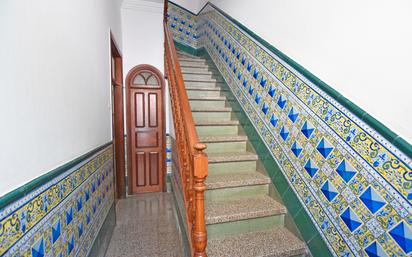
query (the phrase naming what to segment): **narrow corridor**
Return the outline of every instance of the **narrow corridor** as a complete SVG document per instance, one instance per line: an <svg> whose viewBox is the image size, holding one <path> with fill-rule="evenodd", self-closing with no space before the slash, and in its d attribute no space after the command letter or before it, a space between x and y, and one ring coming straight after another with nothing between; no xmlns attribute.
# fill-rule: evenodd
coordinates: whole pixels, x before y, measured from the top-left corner
<svg viewBox="0 0 412 257"><path fill-rule="evenodd" d="M111 241L107 250L106 257L180 257L184 256L181 235L178 226L175 207L173 203L173 195L170 193L150 193L132 196L118 201L116 208L116 224Z"/></svg>

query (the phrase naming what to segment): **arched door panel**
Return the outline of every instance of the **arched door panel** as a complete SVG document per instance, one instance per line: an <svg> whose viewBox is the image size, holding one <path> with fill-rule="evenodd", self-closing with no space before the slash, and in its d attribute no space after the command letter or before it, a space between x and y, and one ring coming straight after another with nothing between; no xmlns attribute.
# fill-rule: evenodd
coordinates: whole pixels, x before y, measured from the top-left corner
<svg viewBox="0 0 412 257"><path fill-rule="evenodd" d="M165 169L164 158L165 133L163 97L164 97L164 82L163 77L157 69L151 66L145 65L139 65L132 69L129 73L126 80L128 87L128 97L127 102L128 114L129 162L129 193L152 192L164 191L164 173Z"/></svg>

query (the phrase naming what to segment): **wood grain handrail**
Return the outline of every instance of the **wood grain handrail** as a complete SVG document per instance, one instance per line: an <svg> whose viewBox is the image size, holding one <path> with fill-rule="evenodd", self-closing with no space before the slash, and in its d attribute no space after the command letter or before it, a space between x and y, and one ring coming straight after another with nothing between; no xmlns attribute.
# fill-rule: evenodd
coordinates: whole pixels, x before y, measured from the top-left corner
<svg viewBox="0 0 412 257"><path fill-rule="evenodd" d="M172 35L167 23L167 17L168 1L165 0L164 7L164 19L163 23L164 29L164 54L165 76L168 81L172 110L173 124L175 129L176 149L177 159L179 162L179 167L178 171L181 182L181 188L184 202L187 227L187 232L191 249L192 256L199 257L206 257L207 235L205 221L205 212L204 193L206 189L205 180L208 174L208 158L205 153L206 145L199 142L199 140L192 115L189 101L185 87L183 78Z"/></svg>

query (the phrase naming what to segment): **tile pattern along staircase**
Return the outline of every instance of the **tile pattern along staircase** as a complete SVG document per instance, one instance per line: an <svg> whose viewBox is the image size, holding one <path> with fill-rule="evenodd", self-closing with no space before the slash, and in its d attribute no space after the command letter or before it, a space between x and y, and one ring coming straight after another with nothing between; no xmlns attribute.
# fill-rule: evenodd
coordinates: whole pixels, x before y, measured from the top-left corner
<svg viewBox="0 0 412 257"><path fill-rule="evenodd" d="M283 205L269 196L269 190L270 178L257 167L258 157L248 140L228 101L233 99L225 88L223 79L208 59L179 52L178 54L184 80L196 127L200 140L208 145L206 152L209 157L209 175L206 181L207 186L206 195L206 206L205 217L207 226L208 238L207 252L209 257L266 256L286 257L293 256L307 256L308 252L305 244L285 227L285 217L287 210Z"/></svg>

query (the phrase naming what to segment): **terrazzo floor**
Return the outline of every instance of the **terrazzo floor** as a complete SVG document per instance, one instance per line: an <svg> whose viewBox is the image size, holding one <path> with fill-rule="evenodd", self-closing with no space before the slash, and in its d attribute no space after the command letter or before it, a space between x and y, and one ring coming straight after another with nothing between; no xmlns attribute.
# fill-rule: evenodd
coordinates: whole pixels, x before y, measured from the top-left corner
<svg viewBox="0 0 412 257"><path fill-rule="evenodd" d="M169 193L147 193L128 197L117 202L116 211L117 221L112 238L105 256L108 257L184 257L181 235L178 226L176 214L173 199L173 195Z"/></svg>

